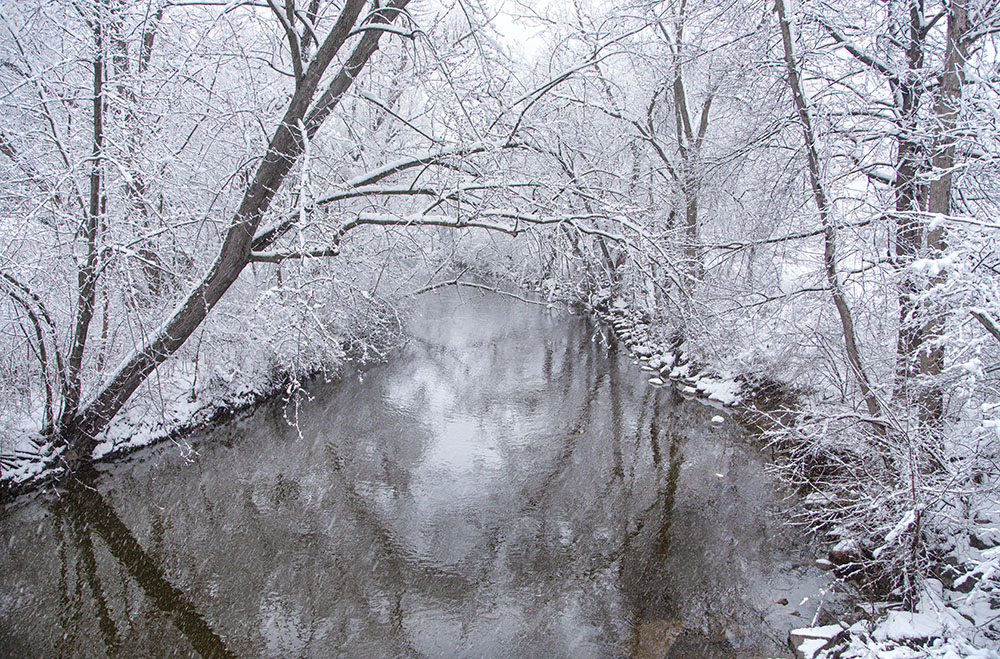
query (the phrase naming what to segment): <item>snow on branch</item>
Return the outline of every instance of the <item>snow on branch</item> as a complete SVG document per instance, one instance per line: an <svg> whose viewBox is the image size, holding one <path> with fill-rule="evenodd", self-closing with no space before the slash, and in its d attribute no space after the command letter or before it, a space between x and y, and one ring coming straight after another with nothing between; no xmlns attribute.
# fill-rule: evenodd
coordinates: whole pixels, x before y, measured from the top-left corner
<svg viewBox="0 0 1000 659"><path fill-rule="evenodd" d="M489 147L484 144L478 144L471 146L462 146L452 147L421 155L404 158L388 163L379 168L370 171L345 181L344 186L354 188L371 185L393 175L413 168L427 165L438 164L445 159L451 157L471 155L487 151Z"/></svg>
<svg viewBox="0 0 1000 659"><path fill-rule="evenodd" d="M518 212L514 210L489 210L478 213L476 217L514 220L512 223L491 222L473 218L464 218L445 215L414 214L408 215L396 215L384 213L361 213L355 218L343 224L334 239L334 244L339 244L342 237L352 230L362 226L447 227L459 229L470 228L478 228L517 236L529 226L536 226L566 224L584 234L599 235L620 243L629 243L625 237L606 232L596 227L579 223L583 221L601 219L616 220L595 214L545 216Z"/></svg>
<svg viewBox="0 0 1000 659"><path fill-rule="evenodd" d="M505 150L522 146L514 142L507 142L499 146L482 144L455 146L397 160L349 179L342 184L347 190L333 193L309 206L304 210L308 213L313 211L318 207L339 201L369 195L408 195L441 196L440 192L431 188L397 187L376 188L371 186L394 175L414 168L435 165L444 165L447 159L486 152L492 149ZM252 248L255 253L266 249L289 230L299 219L300 213L296 212L281 218L276 222L262 229L254 238ZM481 185L483 190L487 187L522 187L532 184L524 183ZM460 191L477 189L476 185L459 189L454 194Z"/></svg>
<svg viewBox="0 0 1000 659"><path fill-rule="evenodd" d="M971 315L984 326L985 329L995 338L1000 342L1000 326L985 309L974 308L969 310Z"/></svg>
<svg viewBox="0 0 1000 659"><path fill-rule="evenodd" d="M427 214L396 215L385 213L361 213L355 218L342 225L333 240L333 246L304 252L292 250L266 251L255 249L251 254L251 261L277 263L292 259L328 257L340 255L339 245L344 235L360 226L447 227L459 229L476 228L517 236L525 228L521 225L540 225L569 224L582 233L592 235L599 235L618 242L626 242L625 238L592 227L579 225L577 221L600 219L604 217L596 214L544 216L518 212L510 209L500 210L489 210L478 213L479 217L513 220L513 223L488 222L479 219ZM400 189L382 189L383 194L401 193Z"/></svg>
<svg viewBox="0 0 1000 659"><path fill-rule="evenodd" d="M361 26L352 31L351 37L364 32L376 30L382 32L395 34L412 40L416 38L419 34L423 34L421 30L410 30L391 25L382 25L371 24Z"/></svg>
<svg viewBox="0 0 1000 659"><path fill-rule="evenodd" d="M280 263L287 260L330 257L339 255L339 249L335 247L312 250L303 252L287 250L260 252L252 252L249 259L253 262Z"/></svg>
<svg viewBox="0 0 1000 659"><path fill-rule="evenodd" d="M888 63L881 59L863 52L846 37L838 31L835 27L824 21L819 21L821 24L835 41L842 46L853 56L858 60L867 66L877 71L890 80L896 81L899 79Z"/></svg>

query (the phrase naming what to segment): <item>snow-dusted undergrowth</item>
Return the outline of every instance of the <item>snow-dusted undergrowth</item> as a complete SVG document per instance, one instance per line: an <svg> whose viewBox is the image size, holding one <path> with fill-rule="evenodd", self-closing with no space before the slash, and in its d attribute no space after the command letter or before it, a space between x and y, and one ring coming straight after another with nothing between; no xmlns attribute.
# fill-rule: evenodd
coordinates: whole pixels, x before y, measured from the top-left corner
<svg viewBox="0 0 1000 659"><path fill-rule="evenodd" d="M250 310L242 313L221 313L200 335L154 373L101 435L92 456L96 460L108 459L166 439L177 439L181 451L189 450L182 437L191 430L279 395L292 402L310 378L336 378L348 360L362 362L382 359L399 338L399 320L392 305L367 295L328 287L319 294L315 290L274 288L264 292ZM6 419L0 442L0 492L16 493L57 476L63 470L61 455L63 449L38 433L40 412L33 410Z"/></svg>

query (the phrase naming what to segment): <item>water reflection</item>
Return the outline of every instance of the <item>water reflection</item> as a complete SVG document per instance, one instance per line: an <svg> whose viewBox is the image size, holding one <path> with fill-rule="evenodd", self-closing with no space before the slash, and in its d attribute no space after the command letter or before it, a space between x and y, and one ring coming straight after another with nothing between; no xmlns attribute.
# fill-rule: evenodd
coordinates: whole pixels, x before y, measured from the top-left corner
<svg viewBox="0 0 1000 659"><path fill-rule="evenodd" d="M189 654L212 656L636 656L747 657L781 653L787 628L803 621L776 600L798 601L821 585L798 542L771 517L777 498L757 456L734 432L710 426L715 411L650 387L629 362L606 354L587 321L491 297L447 293L423 300L405 355L334 386L317 386L297 414L299 429L288 427L285 410L276 405L218 429L196 445L200 454L188 463L169 445L145 453L47 503L41 498L7 507L0 522L10 549L0 562L5 577L0 602L0 649L12 655ZM812 615L808 601L797 613Z"/></svg>
<svg viewBox="0 0 1000 659"><path fill-rule="evenodd" d="M98 570L93 541L94 536L99 537L108 551L141 589L148 600L165 615L186 638L192 648L204 657L234 657L222 640L211 628L182 591L170 583L155 561L146 553L132 534L94 486L94 472L84 472L51 504L61 536L60 553L62 561L60 602L64 615L79 616L83 602L80 596L80 582L71 592L67 581L69 556L74 548L77 552L76 572L77 580L85 581L94 606L101 638L109 655L116 655L121 648L121 640L116 623L112 617Z"/></svg>

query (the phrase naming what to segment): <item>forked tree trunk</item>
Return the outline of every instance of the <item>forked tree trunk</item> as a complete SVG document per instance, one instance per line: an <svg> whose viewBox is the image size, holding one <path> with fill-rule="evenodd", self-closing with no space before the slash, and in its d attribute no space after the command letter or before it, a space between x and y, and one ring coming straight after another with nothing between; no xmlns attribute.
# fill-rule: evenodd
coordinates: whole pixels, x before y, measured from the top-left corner
<svg viewBox="0 0 1000 659"><path fill-rule="evenodd" d="M97 435L106 427L136 389L156 368L181 347L235 281L249 262L254 236L274 196L306 146L299 127L304 127L308 136L314 135L359 74L378 45L382 30L367 29L352 53L318 100L314 101L322 77L337 53L349 37L365 4L365 0L347 0L339 18L298 83L284 115L230 225L216 259L208 272L149 341L126 360L91 402L74 413L61 431L68 448L65 457L71 469L89 460ZM372 17L371 24L387 24L394 20L409 0L395 0Z"/></svg>

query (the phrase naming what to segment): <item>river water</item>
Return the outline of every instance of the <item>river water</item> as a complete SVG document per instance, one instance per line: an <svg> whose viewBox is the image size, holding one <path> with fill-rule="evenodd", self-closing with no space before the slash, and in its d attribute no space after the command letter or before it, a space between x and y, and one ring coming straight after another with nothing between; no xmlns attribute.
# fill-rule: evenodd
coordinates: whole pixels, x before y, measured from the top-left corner
<svg viewBox="0 0 1000 659"><path fill-rule="evenodd" d="M66 491L26 496L0 510L0 654L7 656L542 657L788 657L787 630L810 622L829 577L812 566L812 551L782 520L783 500L758 451L733 422L711 424L718 410L650 385L628 358L608 351L589 320L494 295L452 290L422 297L407 327L411 338L390 363L348 373L342 382L311 386L311 399L294 408L275 403L178 444L168 442L103 467Z"/></svg>

